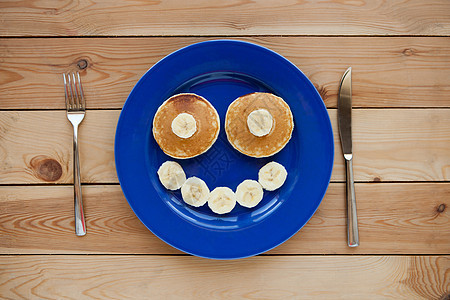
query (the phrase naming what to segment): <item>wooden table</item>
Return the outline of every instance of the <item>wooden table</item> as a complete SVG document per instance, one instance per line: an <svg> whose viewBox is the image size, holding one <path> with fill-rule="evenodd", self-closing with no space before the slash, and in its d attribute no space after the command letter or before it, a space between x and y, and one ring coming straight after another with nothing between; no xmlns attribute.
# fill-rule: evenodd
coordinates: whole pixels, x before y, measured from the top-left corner
<svg viewBox="0 0 450 300"><path fill-rule="evenodd" d="M77 1L25 0L0 2L0 297L7 299L125 299L129 298L152 299L262 299L339 298L450 299L450 2L446 0L302 1L117 1L109 0ZM302 230L287 242L263 255L235 261L214 261L185 255L162 242L146 229L132 212L121 191L115 172L113 147L116 122L127 95L146 70L166 55L179 48L197 42L217 38L230 38L253 42L277 51L298 66L314 83L328 108L335 134L335 163L331 182L326 195L316 214ZM356 248L347 248L343 160L336 125L336 104L339 78L348 66L353 66L354 166L361 245ZM88 108L86 117L80 128L82 179L88 234L81 238L74 235L72 176L72 128L66 118L61 72L81 71Z"/></svg>

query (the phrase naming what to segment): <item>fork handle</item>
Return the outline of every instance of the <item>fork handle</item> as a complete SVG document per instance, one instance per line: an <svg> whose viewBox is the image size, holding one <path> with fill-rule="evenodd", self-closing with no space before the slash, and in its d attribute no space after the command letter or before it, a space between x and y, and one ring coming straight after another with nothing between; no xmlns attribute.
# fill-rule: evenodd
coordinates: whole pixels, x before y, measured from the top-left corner
<svg viewBox="0 0 450 300"><path fill-rule="evenodd" d="M84 236L86 233L86 227L83 209L82 198L81 186L80 173L80 166L78 146L78 125L74 125L73 144L73 153L74 157L73 161L74 163L73 167L74 177L74 200L75 222L75 230L77 236Z"/></svg>
<svg viewBox="0 0 450 300"><path fill-rule="evenodd" d="M347 176L346 185L347 209L347 221L348 243L348 247L355 247L359 246L359 238L358 225L356 204L356 200L354 182L352 161L352 157L350 157L345 159L346 169L346 178Z"/></svg>

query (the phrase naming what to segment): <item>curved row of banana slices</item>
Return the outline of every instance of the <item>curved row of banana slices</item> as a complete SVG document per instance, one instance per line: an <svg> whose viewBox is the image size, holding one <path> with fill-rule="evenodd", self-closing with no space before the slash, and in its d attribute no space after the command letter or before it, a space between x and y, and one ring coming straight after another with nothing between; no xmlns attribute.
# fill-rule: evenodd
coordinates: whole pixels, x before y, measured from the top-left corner
<svg viewBox="0 0 450 300"><path fill-rule="evenodd" d="M160 167L157 172L162 185L169 190L176 190L181 188L182 197L184 202L195 207L200 207L207 203L211 210L218 214L230 213L238 202L242 207L252 208L259 204L263 197L263 188L269 191L275 190L281 187L284 183L287 177L287 170L280 164L275 162L271 162L262 167L259 171L258 176L258 181L252 180L245 180L237 186L236 193L227 187L218 187L211 191L203 180L197 177L191 177L187 179L184 171L178 163L171 161L166 161Z"/></svg>

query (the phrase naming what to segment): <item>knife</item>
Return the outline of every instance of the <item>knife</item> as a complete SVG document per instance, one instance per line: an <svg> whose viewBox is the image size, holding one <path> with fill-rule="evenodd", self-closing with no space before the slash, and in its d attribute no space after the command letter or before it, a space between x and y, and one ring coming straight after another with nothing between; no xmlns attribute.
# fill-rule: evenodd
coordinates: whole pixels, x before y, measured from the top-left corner
<svg viewBox="0 0 450 300"><path fill-rule="evenodd" d="M346 168L346 187L347 209L347 222L348 244L349 247L355 247L359 245L359 238L358 227L355 192L352 161L353 156L352 151L352 128L351 124L352 106L352 79L351 74L352 68L350 67L345 72L342 77L339 88L338 107L338 121L341 145L344 156Z"/></svg>

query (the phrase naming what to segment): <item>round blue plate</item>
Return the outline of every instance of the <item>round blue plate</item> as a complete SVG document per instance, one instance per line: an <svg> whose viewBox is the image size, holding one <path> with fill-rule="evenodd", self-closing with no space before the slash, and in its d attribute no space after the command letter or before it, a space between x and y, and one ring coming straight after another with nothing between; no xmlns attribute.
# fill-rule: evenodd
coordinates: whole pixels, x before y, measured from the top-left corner
<svg viewBox="0 0 450 300"><path fill-rule="evenodd" d="M250 43L231 40L218 40L203 42L185 47L167 56L152 67L139 81L130 94L122 110L117 127L115 143L115 158L118 177L125 196L136 215L156 236L179 250L198 256L217 259L231 259L247 257L270 250L290 238L309 220L319 206L329 183L333 164L334 148L332 129L326 108L314 86L300 70L285 58L266 48ZM249 209L236 205L233 211L225 215L216 215L206 205L198 208L188 206L182 200L180 191L167 191L158 180L157 170L164 161L174 160L163 153L152 136L152 121L158 107L170 96L183 92L196 93L208 99L218 111L221 121L221 128L218 140L207 152L193 159L176 160L185 170L187 177L196 176L202 178L211 190L219 186L227 186L234 190L245 179L257 180L258 170L267 162L276 161L284 165L288 172L287 180L281 188L272 192L265 191L263 200L256 208ZM229 104L238 96L255 92L270 92L283 98L289 105L293 113L295 125L292 138L284 149L273 157L256 159L242 155L228 143L224 130L225 114Z"/></svg>

